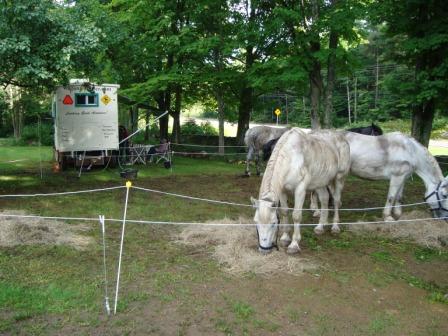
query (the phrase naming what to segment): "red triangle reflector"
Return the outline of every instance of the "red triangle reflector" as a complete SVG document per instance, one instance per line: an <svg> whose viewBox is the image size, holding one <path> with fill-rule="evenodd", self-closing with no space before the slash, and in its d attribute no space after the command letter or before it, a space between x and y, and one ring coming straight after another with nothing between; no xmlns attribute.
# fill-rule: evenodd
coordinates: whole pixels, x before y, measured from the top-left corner
<svg viewBox="0 0 448 336"><path fill-rule="evenodd" d="M66 105L71 105L73 104L73 100L70 95L66 95L63 100L63 104Z"/></svg>

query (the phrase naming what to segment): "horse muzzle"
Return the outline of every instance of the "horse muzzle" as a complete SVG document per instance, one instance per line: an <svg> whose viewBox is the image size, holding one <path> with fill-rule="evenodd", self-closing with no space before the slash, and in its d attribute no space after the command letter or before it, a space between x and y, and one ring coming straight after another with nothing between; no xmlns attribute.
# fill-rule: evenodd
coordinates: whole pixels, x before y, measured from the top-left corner
<svg viewBox="0 0 448 336"><path fill-rule="evenodd" d="M272 252L272 251L275 247L273 245L269 247L264 247L260 245L259 245L258 249L261 253L266 255Z"/></svg>

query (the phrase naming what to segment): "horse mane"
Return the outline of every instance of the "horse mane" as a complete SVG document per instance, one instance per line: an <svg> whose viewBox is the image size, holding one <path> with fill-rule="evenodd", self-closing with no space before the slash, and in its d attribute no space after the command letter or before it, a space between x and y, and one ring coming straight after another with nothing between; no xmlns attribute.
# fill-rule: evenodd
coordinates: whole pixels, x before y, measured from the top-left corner
<svg viewBox="0 0 448 336"><path fill-rule="evenodd" d="M298 130L290 130L280 138L275 146L270 158L267 164L260 189L260 193L259 195L260 199L264 199L269 200L275 202L279 200L278 192L280 183L279 178L274 178L274 176L280 176L280 174L276 174L277 170L281 167L283 162L289 157L283 149L284 145L288 140L293 131L303 133Z"/></svg>
<svg viewBox="0 0 448 336"><path fill-rule="evenodd" d="M420 160L423 164L426 162L431 170L431 173L436 177L440 179L443 179L443 174L441 169L437 161L427 148L421 144L415 139L412 137L405 135L405 136L413 145L415 149L420 155L415 157L421 157L425 159L426 160Z"/></svg>

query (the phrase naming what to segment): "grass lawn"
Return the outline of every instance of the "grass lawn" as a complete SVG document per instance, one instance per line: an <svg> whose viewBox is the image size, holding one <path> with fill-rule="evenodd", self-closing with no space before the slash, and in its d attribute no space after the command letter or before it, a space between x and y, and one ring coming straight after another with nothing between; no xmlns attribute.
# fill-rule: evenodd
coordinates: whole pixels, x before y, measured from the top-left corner
<svg viewBox="0 0 448 336"><path fill-rule="evenodd" d="M0 334L17 335L103 335L254 335L446 335L448 328L448 280L448 251L446 247L437 249L420 246L409 240L389 238L372 233L357 235L346 229L338 237L327 234L318 237L308 227L302 230L302 257L315 261L319 267L302 275L278 274L267 276L250 273L238 276L227 273L212 255L215 245L201 247L182 245L174 241L181 227L128 224L126 230L118 311L117 316L107 317L103 308L104 292L101 237L98 222L66 221L62 225L72 228L82 224L82 233L92 241L84 250L65 245L37 244L0 247ZM133 185L169 192L205 198L248 204L250 196L256 197L261 180L258 176L243 179L244 165L238 162L230 163L224 160L175 157L172 171L160 165L138 166L139 172ZM54 174L51 169L51 148L43 148L39 156L37 148L3 146L0 164L0 194L60 192L125 185L117 170L96 169L82 174L80 178L75 170ZM253 217L253 209L226 205L218 205L131 189L127 218L163 221L202 221ZM0 210L22 210L28 213L50 216L93 217L103 214L108 218L122 218L125 189L89 194L80 194L67 196L0 199ZM343 207L360 208L384 205L388 185L382 181L371 182L349 177L343 195ZM109 287L109 297L113 299L121 223L108 223L107 232ZM405 203L421 202L425 187L417 177L406 183ZM353 212L341 212L341 222L378 219L382 212ZM304 222L316 221L309 214L305 214ZM39 167L40 156L42 160L42 179Z"/></svg>

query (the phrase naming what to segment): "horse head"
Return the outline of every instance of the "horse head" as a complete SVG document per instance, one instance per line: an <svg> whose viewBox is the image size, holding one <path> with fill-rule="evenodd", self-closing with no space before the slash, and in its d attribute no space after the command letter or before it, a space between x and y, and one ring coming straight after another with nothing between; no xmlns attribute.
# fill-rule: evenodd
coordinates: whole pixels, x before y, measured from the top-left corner
<svg viewBox="0 0 448 336"><path fill-rule="evenodd" d="M265 144L264 144L262 148L263 154L263 159L264 161L268 161L272 153L277 142L279 138L277 138L271 140Z"/></svg>
<svg viewBox="0 0 448 336"><path fill-rule="evenodd" d="M374 136L378 136L383 135L383 130L377 125L376 125L372 122L371 126L369 127L371 127L371 131L370 135Z"/></svg>
<svg viewBox="0 0 448 336"><path fill-rule="evenodd" d="M258 240L259 251L266 254L271 252L273 248L277 248L277 244L276 244L279 220L277 212L277 204L270 200L265 199L257 200L251 197L251 201L256 210L254 218L256 225Z"/></svg>
<svg viewBox="0 0 448 336"><path fill-rule="evenodd" d="M428 192L425 196L425 200L429 205L431 209L433 217L448 220L448 176L439 183L434 191Z"/></svg>

